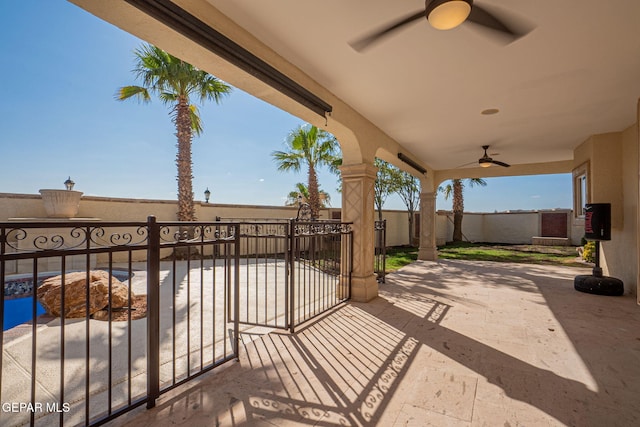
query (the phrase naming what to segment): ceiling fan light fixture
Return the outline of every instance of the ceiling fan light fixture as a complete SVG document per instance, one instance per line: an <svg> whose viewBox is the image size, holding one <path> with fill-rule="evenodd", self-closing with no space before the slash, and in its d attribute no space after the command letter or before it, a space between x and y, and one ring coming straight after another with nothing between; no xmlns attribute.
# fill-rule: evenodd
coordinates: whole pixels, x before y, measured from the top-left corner
<svg viewBox="0 0 640 427"><path fill-rule="evenodd" d="M484 159L480 159L479 162L480 166L484 168L486 168L491 167L492 163L491 160Z"/></svg>
<svg viewBox="0 0 640 427"><path fill-rule="evenodd" d="M464 22L468 17L471 11L472 0L427 0L426 11L427 19L432 27L441 30L447 30L455 28Z"/></svg>

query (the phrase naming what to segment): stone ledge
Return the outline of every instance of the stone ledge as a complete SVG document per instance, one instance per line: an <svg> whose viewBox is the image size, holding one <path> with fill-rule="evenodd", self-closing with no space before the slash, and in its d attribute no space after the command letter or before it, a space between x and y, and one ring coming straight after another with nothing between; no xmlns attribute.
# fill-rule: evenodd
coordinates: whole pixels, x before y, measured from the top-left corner
<svg viewBox="0 0 640 427"><path fill-rule="evenodd" d="M553 237L532 237L532 245L553 246L571 246L570 238Z"/></svg>

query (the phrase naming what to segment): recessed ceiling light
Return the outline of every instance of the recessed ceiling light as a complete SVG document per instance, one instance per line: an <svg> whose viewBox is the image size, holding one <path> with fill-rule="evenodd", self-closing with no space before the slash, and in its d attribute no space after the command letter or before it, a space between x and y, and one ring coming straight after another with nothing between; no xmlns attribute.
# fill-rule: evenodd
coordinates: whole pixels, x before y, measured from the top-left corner
<svg viewBox="0 0 640 427"><path fill-rule="evenodd" d="M499 109L495 108L491 108L481 111L482 116L483 115L493 115L498 113L499 111Z"/></svg>

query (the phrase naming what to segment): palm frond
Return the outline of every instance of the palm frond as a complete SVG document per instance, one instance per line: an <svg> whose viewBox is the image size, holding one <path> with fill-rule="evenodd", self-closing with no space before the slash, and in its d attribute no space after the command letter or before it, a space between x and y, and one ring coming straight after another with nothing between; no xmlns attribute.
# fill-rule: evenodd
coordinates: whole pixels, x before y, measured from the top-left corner
<svg viewBox="0 0 640 427"><path fill-rule="evenodd" d="M200 101L203 102L207 100L211 100L220 103L222 99L230 94L232 90L231 86L220 80L208 74L204 73L202 80L202 84L198 86L198 92Z"/></svg>
<svg viewBox="0 0 640 427"><path fill-rule="evenodd" d="M164 91L166 92L159 92L158 97L166 104L171 104L178 101L178 97L179 98L177 94L172 92L168 92Z"/></svg>
<svg viewBox="0 0 640 427"><path fill-rule="evenodd" d="M308 188L306 184L298 182L295 186L295 190L289 192L287 196L287 200L285 203L286 206L295 206L300 200L305 203L308 203L310 196ZM319 196L321 207L331 207L331 198L329 194L323 190L319 190Z"/></svg>
<svg viewBox="0 0 640 427"><path fill-rule="evenodd" d="M278 151L271 152L275 162L278 163L278 167L277 167L279 171L290 171L299 172L301 167L301 157L296 153Z"/></svg>
<svg viewBox="0 0 640 427"><path fill-rule="evenodd" d="M470 187L477 186L487 186L487 182L484 179L480 178L471 178L467 179L468 184L469 182Z"/></svg>
<svg viewBox="0 0 640 427"><path fill-rule="evenodd" d="M136 78L142 82L141 87L145 89L146 93L140 93L141 99L146 101L150 100L150 93L155 93L163 103L173 106L182 99L186 100L187 104L191 104L190 97L202 102L212 100L218 103L232 91L232 87L213 76L170 54L155 46L145 43L134 51L135 61L134 71ZM202 121L199 115L198 109L194 107L191 112L193 129L196 134L200 134L203 130ZM120 89L118 95L119 99L126 99L119 95L126 87Z"/></svg>
<svg viewBox="0 0 640 427"><path fill-rule="evenodd" d="M199 135L203 132L202 121L198 109L196 105L189 105L189 110L191 121L191 126L192 130L195 135Z"/></svg>
<svg viewBox="0 0 640 427"><path fill-rule="evenodd" d="M337 157L337 156L330 160L330 161L328 165L328 168L330 172L336 175L340 175L340 171L339 169L341 165L342 167L342 157Z"/></svg>
<svg viewBox="0 0 640 427"><path fill-rule="evenodd" d="M123 101L130 98L134 98L141 102L150 102L150 95L147 89L143 87L137 86L125 86L120 88L119 88L115 96L117 100Z"/></svg>
<svg viewBox="0 0 640 427"><path fill-rule="evenodd" d="M438 189L439 192L443 193L445 200L448 200L452 195L453 191L453 187L449 184L448 185L442 186L441 185Z"/></svg>

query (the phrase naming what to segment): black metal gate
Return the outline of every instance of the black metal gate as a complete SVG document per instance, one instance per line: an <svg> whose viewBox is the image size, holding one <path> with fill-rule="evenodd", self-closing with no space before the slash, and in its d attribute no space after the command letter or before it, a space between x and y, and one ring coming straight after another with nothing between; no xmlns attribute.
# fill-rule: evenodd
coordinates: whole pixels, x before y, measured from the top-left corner
<svg viewBox="0 0 640 427"><path fill-rule="evenodd" d="M292 333L296 325L300 324L332 308L350 298L350 292L353 252L353 244L351 224L329 221L292 221L291 226L289 264L290 321L289 328Z"/></svg>
<svg viewBox="0 0 640 427"><path fill-rule="evenodd" d="M347 300L350 295L350 285L352 265L352 232L350 224L333 221L307 221L293 219L281 221L244 220L240 224L240 275L240 298L238 320L243 324L288 329L293 332L296 326Z"/></svg>

